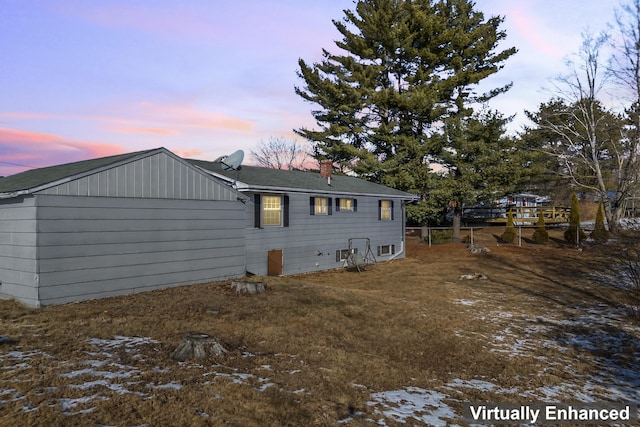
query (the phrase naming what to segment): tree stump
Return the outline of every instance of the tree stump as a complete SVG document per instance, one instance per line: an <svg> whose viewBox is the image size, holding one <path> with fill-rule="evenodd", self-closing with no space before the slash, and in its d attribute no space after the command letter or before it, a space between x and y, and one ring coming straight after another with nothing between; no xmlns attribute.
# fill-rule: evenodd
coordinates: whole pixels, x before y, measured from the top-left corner
<svg viewBox="0 0 640 427"><path fill-rule="evenodd" d="M170 357L179 361L184 361L190 359L201 359L212 355L215 356L225 356L228 352L218 341L215 337L212 337L207 334L198 332L191 332L184 336L181 342L175 350L171 353Z"/></svg>
<svg viewBox="0 0 640 427"><path fill-rule="evenodd" d="M248 294L252 295L262 293L266 290L264 283L260 282L245 282L235 281L231 283L231 289L235 291L238 294Z"/></svg>

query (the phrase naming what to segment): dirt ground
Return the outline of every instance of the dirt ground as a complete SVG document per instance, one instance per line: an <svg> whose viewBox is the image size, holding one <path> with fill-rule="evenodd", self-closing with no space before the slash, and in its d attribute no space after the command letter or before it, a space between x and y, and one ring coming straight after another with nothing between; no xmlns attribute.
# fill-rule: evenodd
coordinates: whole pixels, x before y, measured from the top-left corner
<svg viewBox="0 0 640 427"><path fill-rule="evenodd" d="M430 246L410 237L405 259L375 264L362 273L340 270L289 277L251 277L267 285L265 294L240 296L230 290L230 282L217 282L32 310L12 301L0 301L0 425L23 426L154 426L213 425L264 426L469 425L461 416L465 402L640 402L640 323L627 315L625 292L605 269L610 262L606 252L589 245L579 248L562 242L561 230L552 231L549 245L534 245L524 232L522 245L498 243L499 229L479 229L474 233L475 253L463 242ZM168 357L185 334L196 331L218 338L229 355L179 362Z"/></svg>

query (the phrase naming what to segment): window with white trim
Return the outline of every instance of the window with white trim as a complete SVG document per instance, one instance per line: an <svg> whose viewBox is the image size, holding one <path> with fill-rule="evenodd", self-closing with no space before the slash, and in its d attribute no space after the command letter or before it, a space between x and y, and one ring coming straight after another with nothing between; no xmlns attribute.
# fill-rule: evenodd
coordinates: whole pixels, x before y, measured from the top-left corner
<svg viewBox="0 0 640 427"><path fill-rule="evenodd" d="M316 197L312 196L310 199L310 215L332 215L332 198L322 197Z"/></svg>
<svg viewBox="0 0 640 427"><path fill-rule="evenodd" d="M282 200L281 196L262 196L262 226L282 226Z"/></svg>
<svg viewBox="0 0 640 427"><path fill-rule="evenodd" d="M328 205L327 198L323 197L315 197L315 215L327 215L328 213Z"/></svg>
<svg viewBox="0 0 640 427"><path fill-rule="evenodd" d="M347 249L343 249L341 250L337 250L336 253L336 262L341 262L346 260L350 252L349 251L351 250ZM352 248L350 253L358 253L358 249L356 248Z"/></svg>
<svg viewBox="0 0 640 427"><path fill-rule="evenodd" d="M255 228L272 227L282 226L283 227L289 227L289 195L267 195L258 193L254 195L254 224Z"/></svg>
<svg viewBox="0 0 640 427"><path fill-rule="evenodd" d="M382 245L377 247L377 255L380 256L387 256L395 254L395 245Z"/></svg>
<svg viewBox="0 0 640 427"><path fill-rule="evenodd" d="M387 221L388 220L393 220L393 201L391 200L380 200L379 203L379 220Z"/></svg>
<svg viewBox="0 0 640 427"><path fill-rule="evenodd" d="M356 212L357 210L357 200L352 198L336 198L336 211L347 212Z"/></svg>

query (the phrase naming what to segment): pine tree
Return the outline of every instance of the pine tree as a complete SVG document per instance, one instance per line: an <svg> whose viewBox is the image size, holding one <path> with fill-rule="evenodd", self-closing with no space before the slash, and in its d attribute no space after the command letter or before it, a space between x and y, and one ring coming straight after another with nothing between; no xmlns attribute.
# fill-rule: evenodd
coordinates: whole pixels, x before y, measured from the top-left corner
<svg viewBox="0 0 640 427"><path fill-rule="evenodd" d="M544 219L544 215L542 211L540 211L538 217L538 222L536 230L533 234L532 238L535 243L543 244L548 242L549 234L546 228Z"/></svg>
<svg viewBox="0 0 640 427"><path fill-rule="evenodd" d="M507 223L504 231L501 237L501 241L505 243L513 243L517 235L516 230L514 225L513 214L511 210L508 210Z"/></svg>
<svg viewBox="0 0 640 427"><path fill-rule="evenodd" d="M606 242L608 239L608 232L605 226L604 220L604 216L603 207L601 202L598 207L596 217L594 230L590 233L590 237L594 239L598 243Z"/></svg>
<svg viewBox="0 0 640 427"><path fill-rule="evenodd" d="M369 180L426 197L442 180L430 171L429 165L453 146L443 135L442 123L451 120L465 121L473 112L471 105L484 102L509 89L510 84L482 93L475 93L478 83L500 70L507 59L516 52L515 48L495 51L507 34L499 28L505 18L494 16L486 20L471 0L358 0L354 10L346 10L344 20L333 22L342 37L336 44L343 54L323 50L323 61L311 65L300 59L298 75L306 85L294 89L302 98L318 106L312 113L318 125L318 130L302 128L295 132L316 144L317 157L327 158ZM419 209L413 209L411 213L422 220L438 211L424 202Z"/></svg>
<svg viewBox="0 0 640 427"><path fill-rule="evenodd" d="M564 237L565 241L569 243L578 244L582 242L586 239L586 234L581 227L580 218L579 206L578 199L575 193L573 193L571 203L571 208L569 220L569 224L567 229L564 233Z"/></svg>

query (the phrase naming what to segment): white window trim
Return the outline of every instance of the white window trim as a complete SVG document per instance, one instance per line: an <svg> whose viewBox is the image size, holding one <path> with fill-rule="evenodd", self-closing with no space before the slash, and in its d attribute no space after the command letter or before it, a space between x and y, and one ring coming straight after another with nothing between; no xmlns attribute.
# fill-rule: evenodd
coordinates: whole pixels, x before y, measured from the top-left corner
<svg viewBox="0 0 640 427"><path fill-rule="evenodd" d="M283 197L276 195L262 195L261 218L261 223L263 227L283 227ZM265 213L268 211L277 211L274 209L267 209L265 201L268 198L275 198L279 199L279 209L277 209L279 212L279 224L267 224L265 220Z"/></svg>

